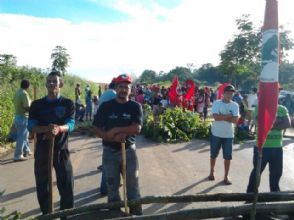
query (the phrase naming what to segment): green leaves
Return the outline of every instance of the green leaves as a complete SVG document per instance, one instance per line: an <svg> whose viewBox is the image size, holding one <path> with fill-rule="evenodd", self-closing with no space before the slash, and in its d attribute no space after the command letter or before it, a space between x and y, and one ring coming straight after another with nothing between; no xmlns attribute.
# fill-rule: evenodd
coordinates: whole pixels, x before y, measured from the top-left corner
<svg viewBox="0 0 294 220"><path fill-rule="evenodd" d="M167 109L164 114L159 116L159 121L155 122L151 111L147 104L143 106L145 117L142 132L146 137L161 142L173 143L180 142L185 142L189 141L193 138L207 138L209 134L209 122L205 122L200 119L198 115L189 111L184 111L179 108L171 109Z"/></svg>
<svg viewBox="0 0 294 220"><path fill-rule="evenodd" d="M51 55L52 63L52 70L54 70L58 71L64 75L65 75L66 69L69 65L70 60L70 56L67 52L67 49L63 47L58 45L53 50Z"/></svg>

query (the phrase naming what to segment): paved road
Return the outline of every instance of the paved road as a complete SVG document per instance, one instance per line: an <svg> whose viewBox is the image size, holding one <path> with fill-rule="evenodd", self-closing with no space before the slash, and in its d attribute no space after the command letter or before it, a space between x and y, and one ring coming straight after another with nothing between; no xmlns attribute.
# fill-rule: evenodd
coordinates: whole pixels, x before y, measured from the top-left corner
<svg viewBox="0 0 294 220"><path fill-rule="evenodd" d="M216 181L208 181L207 178L209 171L209 145L207 141L203 140L194 140L188 143L174 144L160 144L149 141L140 136L137 144L140 169L140 183L142 196L153 195L182 195L199 193L238 192L244 192L248 182L248 177L252 167L252 142L234 146L233 158L230 175L234 185L226 186L222 184L223 174L223 160L219 157L216 167ZM101 165L101 158L102 148L100 139L84 136L72 136L70 139L70 148L74 170L75 188L75 206L82 206L88 204L105 202L106 198L101 196L98 189L100 181L101 175L97 170L97 165ZM33 168L33 157L27 161L14 163L11 155L1 158L0 175L0 190L6 189L5 195L0 198L0 207L6 206L7 213L17 210L21 211L23 219L40 214L36 198ZM281 189L292 191L294 187L294 139L286 138L284 142L284 173L281 182ZM208 203L180 204L164 205L166 204L154 204L144 206L144 214L156 213L179 210L187 208L208 207L226 205L226 203L212 202ZM265 192L269 190L268 183L268 173L266 170L262 177L260 191ZM58 193L55 186L54 197L56 207L59 199ZM292 131L287 134L293 136L294 132Z"/></svg>

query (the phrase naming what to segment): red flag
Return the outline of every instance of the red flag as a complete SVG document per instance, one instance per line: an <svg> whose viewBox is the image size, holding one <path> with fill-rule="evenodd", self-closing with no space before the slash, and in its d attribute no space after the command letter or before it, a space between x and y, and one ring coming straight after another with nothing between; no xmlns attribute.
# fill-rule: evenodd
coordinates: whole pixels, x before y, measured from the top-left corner
<svg viewBox="0 0 294 220"><path fill-rule="evenodd" d="M268 133L272 127L274 121L276 117L277 108L278 102L278 79L279 57L279 53L278 14L278 9L277 0L267 0L266 5L264 23L262 37L262 69L261 73L259 86L258 107L258 136L257 141L259 152L261 152Z"/></svg>
<svg viewBox="0 0 294 220"><path fill-rule="evenodd" d="M223 84L219 86L218 90L217 99L221 99L222 97L223 92L225 87L231 84L229 83L223 83Z"/></svg>
<svg viewBox="0 0 294 220"><path fill-rule="evenodd" d="M195 94L195 84L193 80L189 79L187 80L186 80L185 84L184 84L187 89L185 96L184 94L184 99L188 100L189 101Z"/></svg>
<svg viewBox="0 0 294 220"><path fill-rule="evenodd" d="M175 104L177 99L178 93L180 88L178 78L178 76L176 75L173 80L173 83L171 87L170 88L168 96L169 94L169 97L170 103Z"/></svg>

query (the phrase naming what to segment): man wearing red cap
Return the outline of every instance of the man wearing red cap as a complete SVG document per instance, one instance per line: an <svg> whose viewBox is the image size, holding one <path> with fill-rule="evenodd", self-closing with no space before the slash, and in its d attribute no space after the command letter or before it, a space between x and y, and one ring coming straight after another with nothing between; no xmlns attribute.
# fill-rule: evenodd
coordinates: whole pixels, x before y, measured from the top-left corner
<svg viewBox="0 0 294 220"><path fill-rule="evenodd" d="M116 98L102 104L99 108L93 123L95 132L97 136L103 139L103 168L106 174L107 186L108 202L122 201L119 194L120 174L122 165L121 162L121 142L125 141L126 151L126 168L127 196L128 200L140 199L140 195L138 173L138 161L136 153L136 148L135 144L136 140L136 135L139 134L142 126L143 118L142 107L136 102L128 99L131 92L131 77L125 74L116 77L116 86L115 88L117 93ZM134 206L130 206L130 213L136 215L142 215L142 205L136 205Z"/></svg>

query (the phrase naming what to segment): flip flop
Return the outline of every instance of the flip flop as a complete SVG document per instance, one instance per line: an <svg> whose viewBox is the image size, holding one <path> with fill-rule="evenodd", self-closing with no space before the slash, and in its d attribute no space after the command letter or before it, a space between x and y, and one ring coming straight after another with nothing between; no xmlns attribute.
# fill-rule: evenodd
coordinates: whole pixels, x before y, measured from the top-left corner
<svg viewBox="0 0 294 220"><path fill-rule="evenodd" d="M224 184L227 185L232 185L232 182L228 179L224 179Z"/></svg>
<svg viewBox="0 0 294 220"><path fill-rule="evenodd" d="M211 175L209 175L208 178L208 180L213 181L215 180L215 176Z"/></svg>

